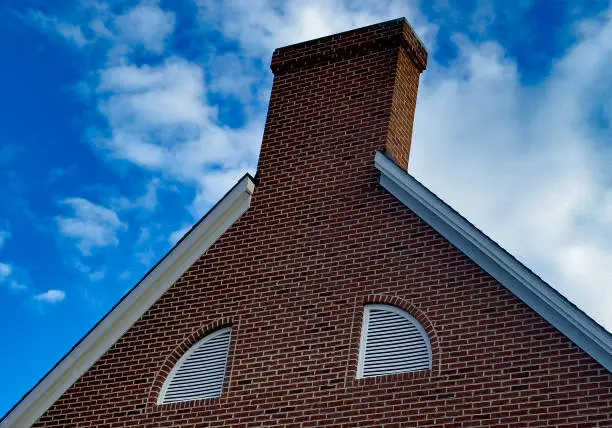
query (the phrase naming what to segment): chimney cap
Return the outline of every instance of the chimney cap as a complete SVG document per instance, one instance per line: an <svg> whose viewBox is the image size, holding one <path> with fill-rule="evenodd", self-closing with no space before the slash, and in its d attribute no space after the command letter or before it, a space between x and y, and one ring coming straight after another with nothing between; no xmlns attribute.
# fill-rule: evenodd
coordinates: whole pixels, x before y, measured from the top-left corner
<svg viewBox="0 0 612 428"><path fill-rule="evenodd" d="M388 21L287 46L276 49L273 54L270 68L275 75L282 74L325 62L334 62L338 60L374 51L397 46L405 50L420 72L424 71L426 67L428 54L426 49L406 19L402 17Z"/></svg>

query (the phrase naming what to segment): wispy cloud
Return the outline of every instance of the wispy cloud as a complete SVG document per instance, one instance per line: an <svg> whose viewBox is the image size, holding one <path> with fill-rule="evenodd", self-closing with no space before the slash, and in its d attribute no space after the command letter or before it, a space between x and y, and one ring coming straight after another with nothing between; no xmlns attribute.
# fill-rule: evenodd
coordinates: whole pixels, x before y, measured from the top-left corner
<svg viewBox="0 0 612 428"><path fill-rule="evenodd" d="M62 39L81 49L89 46L102 44L106 47L108 61L113 62L120 62L127 55L140 51L158 54L165 50L168 39L172 34L175 26L175 17L174 13L162 10L156 1L144 1L120 12L115 12L118 5L111 2L96 1L78 3L72 11L61 18L43 13L39 10L30 9L27 13L19 15L22 20L36 27L41 31Z"/></svg>
<svg viewBox="0 0 612 428"><path fill-rule="evenodd" d="M488 6L476 11L470 30L478 33L476 43L467 34L457 34L450 40L458 56L451 64L437 64L436 45L437 26L416 10L398 2L361 2L359 6L347 1L285 2L282 6L267 0L255 3L239 0L225 4L200 1L200 17L205 24L216 26L226 37L238 42L243 56L265 57L276 47L399 16L406 15L430 50L430 65L424 76L417 109L410 171L567 296L608 328L612 328L612 290L606 286L612 276L612 210L610 152L605 143L611 137L610 128L600 123L612 123L612 89L606 76L612 64L612 29L610 10L592 19L580 21L575 28L575 44L556 61L549 76L537 86L524 86L516 59L511 58L496 40L487 40L487 30L495 18L495 9Z"/></svg>
<svg viewBox="0 0 612 428"><path fill-rule="evenodd" d="M27 291L29 288L28 286L16 280L13 279L9 281L9 289L14 292L18 293Z"/></svg>
<svg viewBox="0 0 612 428"><path fill-rule="evenodd" d="M73 216L59 216L55 218L60 233L64 236L75 240L81 253L86 256L91 255L92 248L100 248L110 246L115 246L119 244L119 240L117 236L118 232L127 229L127 224L123 223L115 212L100 205L97 205L83 198L67 198L62 201L62 205L70 207L73 211Z"/></svg>
<svg viewBox="0 0 612 428"><path fill-rule="evenodd" d="M76 259L70 264L79 272L85 275L91 282L95 282L100 281L106 277L106 271L104 267L99 267L95 269L78 259Z"/></svg>
<svg viewBox="0 0 612 428"><path fill-rule="evenodd" d="M168 242L172 245L175 245L191 228L190 224L186 226L182 227L179 229L172 232L168 238Z"/></svg>
<svg viewBox="0 0 612 428"><path fill-rule="evenodd" d="M152 211L156 209L158 200L158 190L163 187L159 178L154 178L147 183L144 194L132 200L125 197L120 197L111 199L111 206L118 210L141 209L148 211Z"/></svg>
<svg viewBox="0 0 612 428"><path fill-rule="evenodd" d="M410 171L477 225L546 279L556 288L607 327L612 330L612 290L608 285L612 276L612 220L610 206L612 199L612 172L609 167L612 153L603 143L609 138L609 131L598 125L589 112L604 111L608 122L612 119L612 87L606 83L612 62L612 23L609 16L604 15L593 20L580 22L590 30L579 33L575 45L553 64L550 76L537 87L523 87L517 62L508 57L501 45L493 41L473 43L464 37L454 37L460 54L450 68L431 64L420 93Z"/></svg>
<svg viewBox="0 0 612 428"><path fill-rule="evenodd" d="M158 241L159 238L155 239L151 236L151 232L150 228L146 227L141 227L138 238L134 246L134 254L136 259L143 265L148 266L151 264L155 257L155 252L153 249L153 241Z"/></svg>
<svg viewBox="0 0 612 428"><path fill-rule="evenodd" d="M246 95L263 75L259 69L255 74L252 64L242 65L238 59L230 54L225 55L226 65L216 63L215 69L210 69L211 83L207 84L202 61L198 62L167 51L168 41L174 33L176 20L174 13L163 9L154 1L121 8L104 2L84 3L68 22L80 29L92 43L106 51L106 61L99 66L94 79L87 82L87 92L97 104L99 114L107 126L98 126L89 130L88 135L93 146L106 157L127 162L156 174L161 178L196 187L196 196L190 208L195 217L202 215L208 207L227 191L238 178L255 165L263 130L264 111L258 108L254 114L258 120L247 122L246 126L236 128L225 125L219 118L218 104L209 100L209 93L237 95L236 84L239 80ZM159 56L149 64L136 61L133 54L138 48L146 51L151 57ZM150 198L139 201L146 210L155 202L150 192ZM47 26L47 30L55 29L58 36L68 37L56 27ZM47 16L43 23L60 21ZM232 71L233 87L228 78L228 71ZM131 205L122 200L122 206Z"/></svg>
<svg viewBox="0 0 612 428"><path fill-rule="evenodd" d="M28 290L28 286L19 280L15 278L15 270L11 264L0 262L0 284L6 284L9 290L17 293L22 292Z"/></svg>
<svg viewBox="0 0 612 428"><path fill-rule="evenodd" d="M227 128L216 120L217 108L207 103L203 69L198 65L178 57L170 57L157 66L113 66L100 71L99 96L99 111L107 120L109 128L105 130L101 129L94 141L99 149L105 150L108 155L161 174L165 177L195 186L198 190L193 211L201 216L207 205L216 200L242 175L254 164L259 144L261 124L239 129ZM217 176L220 180L211 180L211 175Z"/></svg>
<svg viewBox="0 0 612 428"><path fill-rule="evenodd" d="M0 262L0 282L4 282L8 279L12 272L12 268L9 264L3 263Z"/></svg>
<svg viewBox="0 0 612 428"><path fill-rule="evenodd" d="M400 1L363 0L358 3L347 1L314 0L306 2L298 0L291 0L280 3L269 1L235 0L231 2L212 2L205 0L195 0L200 8L199 16L204 25L217 27L228 39L240 41L243 54L251 56L268 57L275 48L394 18L406 16L419 34L427 41L432 40L437 26L427 23L416 7L416 3L408 3Z"/></svg>
<svg viewBox="0 0 612 428"><path fill-rule="evenodd" d="M106 274L107 273L103 270L98 270L89 274L89 277L90 281L95 282L100 281L105 278Z"/></svg>
<svg viewBox="0 0 612 428"><path fill-rule="evenodd" d="M43 31L57 35L79 47L82 47L90 42L85 36L80 26L72 24L66 21L61 20L56 17L47 15L38 10L30 10L27 14L21 17L25 20L36 26Z"/></svg>
<svg viewBox="0 0 612 428"><path fill-rule="evenodd" d="M41 302L53 304L61 302L66 299L66 293L62 290L52 289L45 292L35 295L34 299Z"/></svg>
<svg viewBox="0 0 612 428"><path fill-rule="evenodd" d="M67 25L78 26L87 43L79 43L86 49L92 40L103 40L106 48L104 61L96 65L87 84L103 126L91 127L89 140L103 158L143 170L161 180L180 182L195 193L190 209L195 216L203 213L245 171L254 167L261 139L270 80L267 64L275 47L406 15L430 50L430 65L422 78L409 171L603 324L612 329L612 292L606 285L612 276L612 174L608 166L612 160L605 143L611 138L612 96L608 76L612 63L612 26L609 12L577 23L570 38L576 41L553 62L549 75L528 87L523 82L519 63L506 52L499 41L487 38L488 30L497 18L497 11L488 1L467 20L467 27L446 42L457 56L448 63L438 63L438 26L444 19L428 20L412 2L367 0L361 2L326 0L273 2L269 0L220 2L197 0L201 27L235 44L236 50L221 54L212 49L205 58L187 58L185 52L169 51L177 18L154 2L139 4L114 13L106 6L77 23L67 21ZM117 232L123 224L115 214L109 228L93 226L93 232L110 229L111 233L91 233L77 214L66 230L85 253L95 246L117 245ZM240 100L240 120L230 126L224 118L220 99ZM40 21L78 46L79 31L61 31L52 18ZM126 206L154 207L152 198L126 202ZM133 53L141 49L154 59L149 62L135 61ZM519 19L526 2L521 2L508 19ZM169 238L174 243L186 229L180 229Z"/></svg>
<svg viewBox="0 0 612 428"><path fill-rule="evenodd" d="M8 239L12 236L11 232L6 224L5 223L4 227L2 222L0 222L0 248L2 248Z"/></svg>

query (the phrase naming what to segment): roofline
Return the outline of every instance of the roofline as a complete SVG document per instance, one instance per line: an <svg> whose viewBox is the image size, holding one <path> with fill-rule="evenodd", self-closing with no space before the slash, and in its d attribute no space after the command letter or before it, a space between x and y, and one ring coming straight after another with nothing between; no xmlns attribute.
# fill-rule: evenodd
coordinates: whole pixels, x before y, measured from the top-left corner
<svg viewBox="0 0 612 428"><path fill-rule="evenodd" d="M376 152L375 165L380 172L380 184L406 206L520 299L612 373L612 334L582 311L462 216L381 152Z"/></svg>
<svg viewBox="0 0 612 428"><path fill-rule="evenodd" d="M219 237L249 208L256 181L246 173L209 212L192 227L162 259L81 339L0 421L0 427L19 426L30 426L130 328L193 263L216 242ZM612 334L587 315L419 182L382 153L377 151L374 164L380 172L380 184L405 205L520 299L612 373Z"/></svg>
<svg viewBox="0 0 612 428"><path fill-rule="evenodd" d="M173 247L76 345L29 391L20 400L0 421L0 427L19 426L30 426L77 380L116 342L204 252L208 250L231 225L235 223L249 207L256 182L249 174L245 174Z"/></svg>

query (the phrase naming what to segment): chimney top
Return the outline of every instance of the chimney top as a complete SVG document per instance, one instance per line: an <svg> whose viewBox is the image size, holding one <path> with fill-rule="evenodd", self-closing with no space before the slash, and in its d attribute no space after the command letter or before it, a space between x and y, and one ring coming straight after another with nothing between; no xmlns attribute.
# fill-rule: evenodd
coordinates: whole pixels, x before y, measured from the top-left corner
<svg viewBox="0 0 612 428"><path fill-rule="evenodd" d="M272 58L271 68L275 75L258 166L260 189L270 183L307 179L312 187L316 176L317 182L339 181L335 174L333 179L319 171L313 175L314 165L345 165L342 176L347 185L362 178L369 180L373 178L373 156L376 151L383 151L401 167L407 170L420 75L427 65L427 52L405 19L401 18L277 49Z"/></svg>
<svg viewBox="0 0 612 428"><path fill-rule="evenodd" d="M426 69L428 52L404 17L324 37L279 48L274 51L271 63L271 69L275 75L283 74L289 72L323 63L329 63L353 56L357 56L386 47L397 46L403 48L417 68L420 73Z"/></svg>

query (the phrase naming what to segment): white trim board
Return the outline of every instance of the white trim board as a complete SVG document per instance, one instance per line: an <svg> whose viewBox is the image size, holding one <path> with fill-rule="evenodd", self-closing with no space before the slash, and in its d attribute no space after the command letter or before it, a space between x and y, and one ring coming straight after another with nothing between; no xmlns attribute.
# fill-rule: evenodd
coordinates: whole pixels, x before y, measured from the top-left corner
<svg viewBox="0 0 612 428"><path fill-rule="evenodd" d="M29 427L39 419L64 392L90 368L162 295L197 259L209 249L231 225L235 223L249 207L252 194L255 188L254 180L247 174L187 233L165 257L150 271L54 368L6 414L0 423L0 427Z"/></svg>
<svg viewBox="0 0 612 428"><path fill-rule="evenodd" d="M583 312L468 221L382 153L377 151L375 158L375 166L380 172L380 184L406 206L499 282L608 370L612 372L612 334Z"/></svg>

